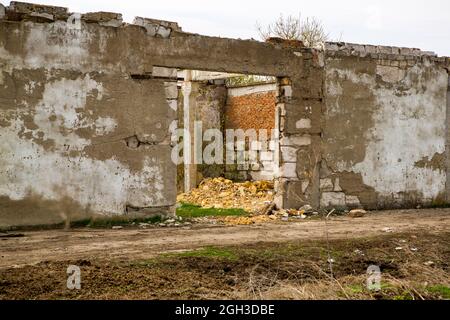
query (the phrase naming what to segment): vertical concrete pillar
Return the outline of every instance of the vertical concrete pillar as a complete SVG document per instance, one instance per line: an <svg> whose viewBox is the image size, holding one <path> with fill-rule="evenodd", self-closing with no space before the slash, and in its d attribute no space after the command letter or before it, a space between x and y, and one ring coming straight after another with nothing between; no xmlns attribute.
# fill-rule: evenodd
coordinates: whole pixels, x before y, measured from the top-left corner
<svg viewBox="0 0 450 320"><path fill-rule="evenodd" d="M185 80L183 84L183 93L184 99L183 103L184 119L184 147L183 145L184 153L184 192L188 192L197 186L197 166L195 162L195 153L194 138L195 130L196 108L195 97L198 91L198 84L191 81L191 71L186 71L185 76Z"/></svg>

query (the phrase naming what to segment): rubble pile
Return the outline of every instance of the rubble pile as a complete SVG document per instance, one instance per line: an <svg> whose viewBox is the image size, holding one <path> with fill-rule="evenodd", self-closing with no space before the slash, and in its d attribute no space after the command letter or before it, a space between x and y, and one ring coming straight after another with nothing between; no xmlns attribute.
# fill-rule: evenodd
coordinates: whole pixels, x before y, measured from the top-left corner
<svg viewBox="0 0 450 320"><path fill-rule="evenodd" d="M224 178L220 177L218 178L209 178L202 181L198 188L192 190L191 192L178 195L177 201L187 203L198 205L204 208L220 208L224 209L229 208L243 209L249 213L254 214L260 213L267 205L273 202L274 194L274 183L271 181L248 181L240 183L234 182Z"/></svg>
<svg viewBox="0 0 450 320"><path fill-rule="evenodd" d="M277 220L278 218L277 216L273 215L254 215L256 216L240 217L231 216L223 217L218 217L217 220L222 223L226 225L248 225L262 223L270 221Z"/></svg>

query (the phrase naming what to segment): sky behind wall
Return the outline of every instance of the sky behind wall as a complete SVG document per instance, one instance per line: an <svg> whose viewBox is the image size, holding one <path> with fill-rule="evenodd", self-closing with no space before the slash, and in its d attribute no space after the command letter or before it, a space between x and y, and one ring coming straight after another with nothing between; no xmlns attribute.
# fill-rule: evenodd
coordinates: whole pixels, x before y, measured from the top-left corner
<svg viewBox="0 0 450 320"><path fill-rule="evenodd" d="M131 0L124 1L99 0L35 0L30 2L69 7L70 12L80 12L105 11L122 13L126 22L132 22L134 17L138 16L178 22L184 31L206 35L246 39L252 38L259 39L255 26L257 21L264 26L278 17L280 13L287 15L315 16L322 21L332 40L339 40L357 43L413 47L428 51L433 51L441 55L450 56L450 0L342 0L338 1L326 0L285 0L281 1L271 0ZM11 1L0 0L5 6Z"/></svg>

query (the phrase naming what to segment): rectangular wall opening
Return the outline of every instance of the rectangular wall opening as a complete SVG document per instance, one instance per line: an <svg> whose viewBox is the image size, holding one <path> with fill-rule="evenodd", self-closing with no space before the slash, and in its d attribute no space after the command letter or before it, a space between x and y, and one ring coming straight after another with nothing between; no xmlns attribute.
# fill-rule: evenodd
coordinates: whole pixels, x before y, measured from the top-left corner
<svg viewBox="0 0 450 320"><path fill-rule="evenodd" d="M277 77L193 70L179 70L177 86L178 90L178 135L176 139L180 157L177 169L177 178L178 202L197 205L207 208L242 209L250 213L260 212L274 201L275 193L275 182L278 177L280 164L279 136L280 102L280 88Z"/></svg>

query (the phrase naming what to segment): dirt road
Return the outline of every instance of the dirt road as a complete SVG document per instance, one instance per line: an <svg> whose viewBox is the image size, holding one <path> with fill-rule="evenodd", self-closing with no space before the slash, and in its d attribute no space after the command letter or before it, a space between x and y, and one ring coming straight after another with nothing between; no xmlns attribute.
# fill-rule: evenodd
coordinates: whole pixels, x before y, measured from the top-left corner
<svg viewBox="0 0 450 320"><path fill-rule="evenodd" d="M120 230L102 229L49 230L24 232L25 237L0 239L0 268L15 267L35 264L46 261L58 261L74 259L111 259L124 260L149 258L163 252L173 252L194 249L211 245L219 246L228 245L248 245L258 243L271 243L298 240L322 240L326 238L325 224L323 220L303 220L292 222L275 222L258 225L225 227L225 226L196 225L179 228L151 228L147 229L125 228ZM331 217L328 224L329 239L355 239L379 234L407 232L419 232L438 233L450 230L450 209L428 209L424 210L405 210L372 212L361 218L337 217Z"/></svg>

